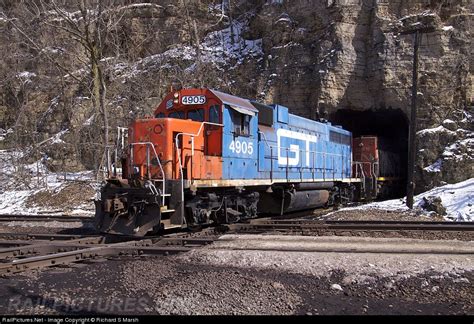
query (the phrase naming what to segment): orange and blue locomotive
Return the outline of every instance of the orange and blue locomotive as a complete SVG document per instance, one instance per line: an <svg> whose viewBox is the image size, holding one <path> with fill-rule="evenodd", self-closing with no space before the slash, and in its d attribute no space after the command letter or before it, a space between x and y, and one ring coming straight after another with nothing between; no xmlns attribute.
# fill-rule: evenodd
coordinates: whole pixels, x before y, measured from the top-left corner
<svg viewBox="0 0 474 324"><path fill-rule="evenodd" d="M277 104L267 105L209 89L183 89L170 92L156 109L154 118L137 119L128 127L128 143L121 154L122 175L116 173L120 158L111 163L110 173L101 190L100 197L96 202L96 222L99 230L108 233L141 236L164 228L197 226L212 223L229 223L256 217L261 213L282 213L318 207L352 200L354 195L375 190L373 181L378 175L376 153L361 155L361 161L353 161L351 132L330 124L311 120L289 113L288 108Z"/></svg>

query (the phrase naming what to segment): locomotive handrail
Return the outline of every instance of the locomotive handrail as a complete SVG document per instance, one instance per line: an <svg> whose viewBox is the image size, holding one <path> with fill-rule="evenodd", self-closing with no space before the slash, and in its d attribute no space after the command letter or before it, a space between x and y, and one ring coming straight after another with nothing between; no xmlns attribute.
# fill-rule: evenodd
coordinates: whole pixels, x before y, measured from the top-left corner
<svg viewBox="0 0 474 324"><path fill-rule="evenodd" d="M270 148L272 147L268 144L268 142L264 133L260 131L256 131L264 136L263 137L263 138L266 145Z"/></svg>
<svg viewBox="0 0 474 324"><path fill-rule="evenodd" d="M337 157L341 157L345 156L344 154L332 153L320 151L316 151L308 150L299 149L300 152L308 153L307 152L311 153L322 154L329 155L333 155ZM289 147L281 146L280 145L280 149L289 149ZM278 149L278 146L276 145L271 146L269 147L274 147Z"/></svg>
<svg viewBox="0 0 474 324"><path fill-rule="evenodd" d="M152 142L137 142L129 144L131 148L130 153L131 169L132 171L134 159L133 152L133 147L137 145L146 145L147 149L147 155L146 153L147 163L147 174L150 178L150 172L149 170L150 166L149 145L152 148L159 166L162 177L161 182L162 180L163 186L162 184L163 194L167 193L166 192L166 187L165 174L161 164L161 162L154 146ZM162 203L164 206L165 202L165 195L162 195Z"/></svg>
<svg viewBox="0 0 474 324"><path fill-rule="evenodd" d="M206 124L209 125L222 127L225 125L216 123L208 122L202 122L198 131L196 134L189 133L183 132L176 134L175 139L176 152L177 152L181 184L181 215L185 214L184 213L184 183L183 168L181 160L181 155L179 151L179 140L178 138L181 134L181 138L184 135L191 136L192 140L192 148L191 155L194 156L194 137L199 136L201 132ZM191 163L191 171L192 173L192 168L193 166L191 161ZM186 221L185 217L182 218ZM193 180L191 176L191 181Z"/></svg>
<svg viewBox="0 0 474 324"><path fill-rule="evenodd" d="M379 169L379 162L373 162L373 180L374 184L375 196L379 195L378 194L377 177L377 175L375 170L377 167L377 173L379 172L378 167Z"/></svg>
<svg viewBox="0 0 474 324"><path fill-rule="evenodd" d="M175 139L175 144L177 152L179 151L179 140L178 138L181 134L181 136L185 135L190 136L192 137L194 142L194 137L199 136L205 124L209 125L222 127L225 125L216 123L208 122L202 122L198 131L196 134L189 133L183 132L176 134ZM182 186L184 185L183 176L183 172L181 162L181 158L179 154L178 155L178 160L180 168L180 176L182 180ZM192 145L192 150L191 154L194 155L194 145Z"/></svg>
<svg viewBox="0 0 474 324"><path fill-rule="evenodd" d="M295 166L300 169L300 176L302 179L302 169L310 169L314 180L314 170L322 168L315 168L314 164L317 156L320 153L323 157L323 169L322 167L323 174L323 178L325 181L326 169L326 155L332 156L331 163L332 167L332 171L333 181L335 174L334 165L334 161L335 157L342 157L342 162L341 175L344 179L344 153L340 154L336 153L324 152L307 150L299 149L299 153L308 153L312 155L313 159L313 163L312 167ZM289 147L284 147L276 145L270 145L266 137L265 133L258 131L262 136L263 140L268 148L270 148L270 175L271 181L273 178L273 148L276 148L278 150L278 154L280 154L282 148L286 151L286 157L287 163L285 167L285 171L287 180L289 180L288 176L289 174ZM351 159L351 165L352 163L352 157Z"/></svg>
<svg viewBox="0 0 474 324"><path fill-rule="evenodd" d="M103 161L105 157L106 178L109 178L111 174L111 168L112 164L110 160L110 149L114 148L114 145L106 145L105 148L104 152L102 156L99 168L99 172L98 173L100 172L101 168L104 168L103 163ZM114 167L113 175L116 176L116 160L115 158L114 165L113 163ZM105 178L105 173L104 176Z"/></svg>
<svg viewBox="0 0 474 324"><path fill-rule="evenodd" d="M367 177L373 182L373 187L374 193L376 196L378 192L377 183L377 175L379 166L379 162L359 161L354 161L353 160L352 165L356 167L356 172L355 176L357 177L359 172L358 173L359 168L362 176L362 184L365 191L365 181L366 177L363 166L368 163L369 169L369 176L371 177Z"/></svg>
<svg viewBox="0 0 474 324"><path fill-rule="evenodd" d="M352 164L353 165L355 165L355 177L358 178L358 170L360 169L361 174L362 178L361 176L362 181L361 182L362 188L364 191L365 193L365 176L363 168L362 162L353 161Z"/></svg>
<svg viewBox="0 0 474 324"><path fill-rule="evenodd" d="M299 169L301 181L303 178L303 170L308 169L312 174L313 182L315 178L314 174L316 169L322 171L323 175L323 179L326 180L326 170L332 170L332 179L335 180L335 158L340 157L342 158L341 179L344 178L344 160L345 154L332 153L324 152L299 149L298 152L303 153L310 153L313 159L312 166L305 166L301 165L291 166L289 164L289 154L290 148L274 145L269 145L267 142L266 144L270 149L270 179L273 180L273 148L281 150L285 150L286 154L283 158L286 158L287 162L285 166L281 166L282 168L284 167L287 181L291 180L288 177L290 172L289 168L293 167ZM315 167L315 165L317 154L322 155L323 159L323 167ZM331 156L331 169L326 169L326 157L327 155ZM351 164L352 166L352 159Z"/></svg>
<svg viewBox="0 0 474 324"><path fill-rule="evenodd" d="M332 156L331 163L332 169L332 176L333 180L335 179L334 160L337 157L342 157L342 162L341 175L344 179L344 154L325 152L298 149L300 153L308 153L312 155L313 159L313 163L312 167L297 166L300 170L300 176L302 179L302 169L310 169L314 180L314 170L322 168L315 168L314 164L315 162L315 157L319 154L323 156L323 169L322 167L323 175L323 179L326 180L326 155ZM264 132L258 131L262 136L264 142L267 147L270 148L270 177L273 181L273 148L276 148L278 150L278 154L280 154L282 148L286 151L286 157L287 163L285 167L285 171L287 180L289 180L288 176L290 166L288 165L289 155L289 148L287 147L275 145L270 145L268 141Z"/></svg>

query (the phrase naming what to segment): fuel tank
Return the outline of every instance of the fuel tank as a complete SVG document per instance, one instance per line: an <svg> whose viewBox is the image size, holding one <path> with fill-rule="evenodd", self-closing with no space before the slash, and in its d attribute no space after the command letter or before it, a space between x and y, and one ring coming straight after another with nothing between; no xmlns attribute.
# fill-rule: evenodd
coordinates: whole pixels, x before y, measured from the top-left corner
<svg viewBox="0 0 474 324"><path fill-rule="evenodd" d="M272 193L263 193L259 201L258 207L259 213L267 213L278 214L302 210L315 208L323 206L328 202L330 194L328 190L306 190L302 191L288 190L275 191Z"/></svg>

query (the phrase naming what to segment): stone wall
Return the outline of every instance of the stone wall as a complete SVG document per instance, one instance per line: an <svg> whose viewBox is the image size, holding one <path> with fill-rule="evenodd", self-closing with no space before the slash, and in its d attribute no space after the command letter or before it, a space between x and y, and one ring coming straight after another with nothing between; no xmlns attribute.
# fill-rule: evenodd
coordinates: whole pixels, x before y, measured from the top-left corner
<svg viewBox="0 0 474 324"><path fill-rule="evenodd" d="M436 15L437 31L422 36L420 49L417 178L417 191L447 182L463 180L474 176L472 135L473 67L472 43L473 3L467 0L438 1L422 0L299 0L219 1L205 0L151 1L146 5L133 6L140 1L123 0L115 5L124 14L103 50L103 65L107 75L107 96L111 127L122 125L139 116L150 114L167 91L172 81L178 80L185 86L206 86L271 103L287 105L292 112L310 118L333 118L338 111L399 111L409 120L413 44L411 35L401 36L393 32L393 23L404 16L426 12ZM58 30L53 32L44 22L52 18L46 13L36 20L31 18L22 3L1 3L0 9L4 14L0 20L0 55L5 58L1 63L0 102L0 128L6 129L26 124L29 134L33 132L38 143L64 130L69 130L62 137L68 163L56 162L56 167L89 168L96 165L96 155L81 148L85 138L90 142L99 140L92 127L100 122L100 112L94 111L90 98L90 81L84 51L68 34ZM33 47L8 19L24 29L40 47ZM46 53L77 78L72 78L45 58ZM69 1L66 10L74 12L74 1ZM13 145L15 140L6 138L2 145ZM55 156L46 144L42 150Z"/></svg>

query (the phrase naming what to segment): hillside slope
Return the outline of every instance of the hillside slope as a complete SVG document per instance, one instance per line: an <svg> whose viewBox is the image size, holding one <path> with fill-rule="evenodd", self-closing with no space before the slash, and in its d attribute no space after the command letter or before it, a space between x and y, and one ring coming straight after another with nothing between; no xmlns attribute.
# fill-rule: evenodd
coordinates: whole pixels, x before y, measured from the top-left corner
<svg viewBox="0 0 474 324"><path fill-rule="evenodd" d="M413 43L411 35L397 35L392 28L395 21L407 15L426 13L435 16L436 32L423 35L420 48L417 177L417 192L448 182L452 183L474 177L473 74L472 36L473 4L467 0L440 1L410 0L336 0L318 1L296 0L221 1L211 0L123 1L102 1L104 16L96 59L104 80L105 102L112 142L115 127L125 125L133 118L150 114L169 89L170 84L177 81L186 87L197 86L216 88L237 95L285 105L293 112L309 118L326 118L351 130L356 134L375 134L397 140L399 154L405 154L408 129ZM103 112L94 101L94 72L90 65L90 56L80 36L71 32L70 26L79 28L99 10L96 0L86 1L89 10L82 13L76 1L55 0L51 1L36 0L29 2L0 1L0 56L0 148L29 148L30 163L43 157L52 171L90 169L97 168L103 148Z"/></svg>

